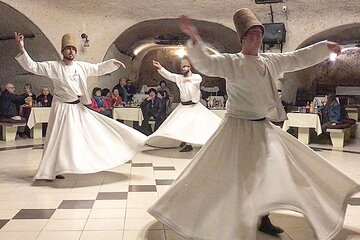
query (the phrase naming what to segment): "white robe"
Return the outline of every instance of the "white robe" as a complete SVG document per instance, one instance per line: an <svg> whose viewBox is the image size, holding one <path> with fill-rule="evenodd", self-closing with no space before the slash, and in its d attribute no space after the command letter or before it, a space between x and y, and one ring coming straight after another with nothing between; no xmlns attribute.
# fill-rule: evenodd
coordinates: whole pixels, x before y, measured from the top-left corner
<svg viewBox="0 0 360 240"><path fill-rule="evenodd" d="M219 117L210 111L200 103L200 85L203 78L198 74L192 74L188 77L184 77L183 75L171 73L164 68L157 71L165 78L176 83L180 92L180 98L182 102L186 102L190 101L197 104L187 105L183 105L180 103L161 125L152 135L151 134L146 142L149 146L160 147L178 147L182 141L191 144L204 145L206 142L217 129L221 121Z"/></svg>
<svg viewBox="0 0 360 240"><path fill-rule="evenodd" d="M16 59L24 69L32 73L48 77L53 81L54 87L54 98L52 103L42 159L34 179L54 179L56 175L67 173L92 173L101 171L115 167L128 161L140 150L146 140L146 136L135 130L125 125L89 109L82 104L71 104L65 103L75 101L80 96L82 102L86 104L90 104L90 98L88 94L86 81L88 76L98 76L115 71L117 67L112 60L97 64L75 61L70 65L66 65L61 61L34 62L27 53L17 55Z"/></svg>
<svg viewBox="0 0 360 240"><path fill-rule="evenodd" d="M242 54L224 54L208 56L205 52L201 41L195 45L188 43L188 51L190 60L196 69L207 75L225 78L229 97L227 104L227 114L220 127L198 153L167 192L149 209L149 213L182 235L190 239L203 240L252 240L256 240L258 219L270 211L278 209L288 209L303 213L316 233L318 239L331 240L342 227L348 198L359 189L359 185L339 171L325 159L293 137L271 123L268 119L280 120L286 118L273 82L281 72L293 71L311 66L328 58L330 52L325 41L290 53L262 54L255 56L246 56ZM262 121L250 121L264 117L268 118Z"/></svg>

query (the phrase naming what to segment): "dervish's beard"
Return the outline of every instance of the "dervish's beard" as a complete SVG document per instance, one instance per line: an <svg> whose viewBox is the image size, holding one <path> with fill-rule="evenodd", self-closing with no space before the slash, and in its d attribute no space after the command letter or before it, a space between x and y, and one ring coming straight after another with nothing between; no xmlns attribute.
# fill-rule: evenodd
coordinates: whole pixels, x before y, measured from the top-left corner
<svg viewBox="0 0 360 240"><path fill-rule="evenodd" d="M186 77L188 77L190 74L190 70L186 70L188 71L181 71L183 76Z"/></svg>
<svg viewBox="0 0 360 240"><path fill-rule="evenodd" d="M64 59L72 61L70 60L74 60L75 56L74 55L70 55L68 56L64 56Z"/></svg>

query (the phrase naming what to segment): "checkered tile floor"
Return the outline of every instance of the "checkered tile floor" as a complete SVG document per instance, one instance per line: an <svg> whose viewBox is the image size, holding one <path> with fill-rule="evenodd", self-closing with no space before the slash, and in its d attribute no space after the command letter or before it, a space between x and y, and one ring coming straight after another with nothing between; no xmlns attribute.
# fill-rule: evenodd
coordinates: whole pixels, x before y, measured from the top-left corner
<svg viewBox="0 0 360 240"><path fill-rule="evenodd" d="M196 154L197 149L190 153L179 153L177 149L158 150L146 148L131 161L114 169L94 174L76 175L65 175L67 179L50 182L42 181L32 181L41 157L42 150L40 144L33 145L27 144L22 146L0 148L0 240L19 240L17 239L36 240L72 239L81 240L97 240L101 239L112 240L183 240L183 238L150 216L146 210L163 194ZM297 239L315 240L312 230L301 215L287 212L276 212L271 215L273 222L283 227L286 232L279 238L273 238L259 233L258 239L280 239L284 240ZM351 232L346 227L342 236L336 240L345 240L348 235L360 234L360 198L354 197L349 208L346 223L352 227ZM354 161L351 153L343 153L342 160L350 162ZM329 151L324 151L325 155L329 155ZM350 175L355 172L347 170Z"/></svg>

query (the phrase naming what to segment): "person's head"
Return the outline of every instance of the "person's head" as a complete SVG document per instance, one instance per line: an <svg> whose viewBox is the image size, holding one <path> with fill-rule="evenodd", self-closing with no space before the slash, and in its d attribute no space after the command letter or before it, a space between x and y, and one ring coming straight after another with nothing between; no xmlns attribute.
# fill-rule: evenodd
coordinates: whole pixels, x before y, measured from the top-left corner
<svg viewBox="0 0 360 240"><path fill-rule="evenodd" d="M5 85L5 89L9 92L14 94L15 92L15 88L14 84L10 83L8 83Z"/></svg>
<svg viewBox="0 0 360 240"><path fill-rule="evenodd" d="M183 58L182 60L181 58L180 66L180 70L182 75L187 76L189 76L191 73L191 67L190 62L187 58Z"/></svg>
<svg viewBox="0 0 360 240"><path fill-rule="evenodd" d="M126 79L124 78L120 78L119 80L119 84L123 87L126 86Z"/></svg>
<svg viewBox="0 0 360 240"><path fill-rule="evenodd" d="M156 89L152 88L151 87L148 91L148 94L150 98L154 99L157 95L157 93L158 93Z"/></svg>
<svg viewBox="0 0 360 240"><path fill-rule="evenodd" d="M126 84L127 86L131 86L132 84L132 82L129 78L127 81L126 79Z"/></svg>
<svg viewBox="0 0 360 240"><path fill-rule="evenodd" d="M50 88L47 86L43 86L42 89L42 94L46 96L50 94Z"/></svg>
<svg viewBox="0 0 360 240"><path fill-rule="evenodd" d="M163 90L159 90L158 92L158 96L163 99L168 99L169 98L168 95L167 91Z"/></svg>
<svg viewBox="0 0 360 240"><path fill-rule="evenodd" d="M265 30L265 28L251 11L250 9L246 8L241 8L235 13L233 17L233 21L237 31L238 37L241 43L243 51L248 51L249 49L253 51L258 51L262 44L262 40Z"/></svg>
<svg viewBox="0 0 360 240"><path fill-rule="evenodd" d="M120 96L119 95L119 90L118 89L114 89L113 91L113 95L116 97Z"/></svg>
<svg viewBox="0 0 360 240"><path fill-rule="evenodd" d="M92 95L95 96L101 96L101 88L95 87L92 92Z"/></svg>
<svg viewBox="0 0 360 240"><path fill-rule="evenodd" d="M336 99L336 95L332 93L329 93L325 95L326 103L326 105L330 104L334 101L338 101Z"/></svg>
<svg viewBox="0 0 360 240"><path fill-rule="evenodd" d="M67 61L73 61L77 53L76 43L74 38L73 36L69 34L65 34L62 38L61 52L63 56L63 59Z"/></svg>
<svg viewBox="0 0 360 240"><path fill-rule="evenodd" d="M167 84L166 83L166 82L162 80L161 82L160 80L160 86L161 88L165 88Z"/></svg>
<svg viewBox="0 0 360 240"><path fill-rule="evenodd" d="M24 90L26 93L30 93L32 91L32 87L31 84L25 84L24 89Z"/></svg>
<svg viewBox="0 0 360 240"><path fill-rule="evenodd" d="M108 95L109 97L110 92L111 91L107 88L105 88L101 90L101 96L107 97Z"/></svg>

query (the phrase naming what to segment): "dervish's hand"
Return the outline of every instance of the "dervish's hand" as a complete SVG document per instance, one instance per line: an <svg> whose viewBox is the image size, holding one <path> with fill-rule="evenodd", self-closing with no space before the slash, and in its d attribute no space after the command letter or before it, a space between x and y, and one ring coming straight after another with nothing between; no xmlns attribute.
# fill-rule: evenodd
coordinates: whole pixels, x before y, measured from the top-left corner
<svg viewBox="0 0 360 240"><path fill-rule="evenodd" d="M22 34L15 32L15 39L18 45L19 49L21 53L24 53L25 50L24 45L24 36Z"/></svg>
<svg viewBox="0 0 360 240"><path fill-rule="evenodd" d="M341 46L338 44L334 42L328 42L327 45L329 49L338 55L342 54L341 53Z"/></svg>
<svg viewBox="0 0 360 240"><path fill-rule="evenodd" d="M162 65L157 61L153 60L153 66L154 66L158 69L160 70L162 67Z"/></svg>
<svg viewBox="0 0 360 240"><path fill-rule="evenodd" d="M179 25L180 29L194 42L192 43L196 43L199 36L197 28L192 25L189 18L187 16L183 15L180 18Z"/></svg>
<svg viewBox="0 0 360 240"><path fill-rule="evenodd" d="M115 61L113 61L115 65L119 68L122 68L120 67L125 68L126 68L125 64L120 61L119 61L115 59L113 60Z"/></svg>

